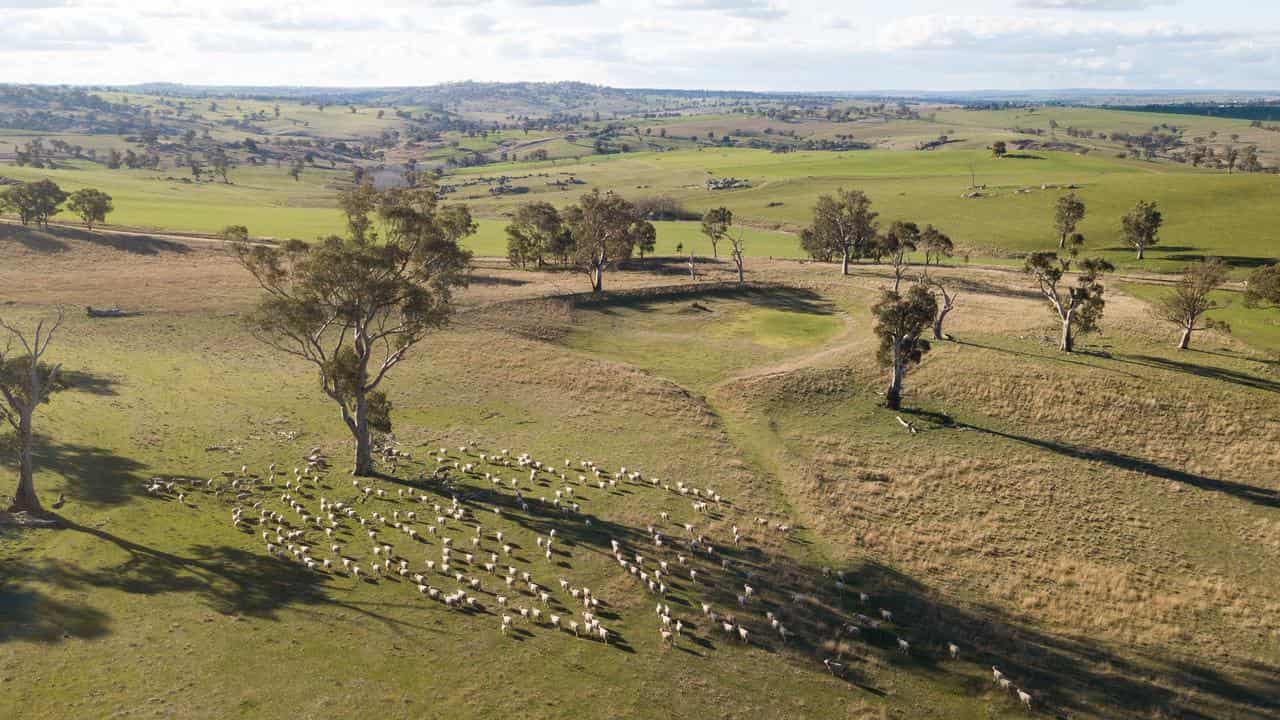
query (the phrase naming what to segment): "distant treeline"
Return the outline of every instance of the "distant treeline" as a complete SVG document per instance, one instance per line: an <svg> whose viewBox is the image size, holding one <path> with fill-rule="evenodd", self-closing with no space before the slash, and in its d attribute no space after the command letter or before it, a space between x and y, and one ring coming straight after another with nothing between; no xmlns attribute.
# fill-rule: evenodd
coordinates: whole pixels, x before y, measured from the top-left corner
<svg viewBox="0 0 1280 720"><path fill-rule="evenodd" d="M1158 104L1132 106L1104 106L1110 109L1129 111L1206 116L1248 120L1267 121L1280 120L1280 102L1255 102L1237 104L1203 103Z"/></svg>

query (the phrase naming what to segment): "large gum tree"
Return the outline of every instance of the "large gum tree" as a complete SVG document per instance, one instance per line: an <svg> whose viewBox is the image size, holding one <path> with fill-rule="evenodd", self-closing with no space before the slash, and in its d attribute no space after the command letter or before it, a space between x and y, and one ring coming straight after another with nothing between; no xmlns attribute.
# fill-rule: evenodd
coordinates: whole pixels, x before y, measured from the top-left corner
<svg viewBox="0 0 1280 720"><path fill-rule="evenodd" d="M279 246L235 244L233 253L260 284L265 294L246 320L257 337L271 347L315 364L323 391L339 406L342 419L355 440L354 475L374 475L371 430L390 431L390 404L380 386L390 371L433 331L446 323L451 313L453 289L465 285L471 256L458 242L476 230L466 206L441 206L434 185L382 191L371 196L366 188L363 202L343 202L352 232L346 237L332 236L311 244L295 240ZM377 227L367 216L376 214Z"/></svg>

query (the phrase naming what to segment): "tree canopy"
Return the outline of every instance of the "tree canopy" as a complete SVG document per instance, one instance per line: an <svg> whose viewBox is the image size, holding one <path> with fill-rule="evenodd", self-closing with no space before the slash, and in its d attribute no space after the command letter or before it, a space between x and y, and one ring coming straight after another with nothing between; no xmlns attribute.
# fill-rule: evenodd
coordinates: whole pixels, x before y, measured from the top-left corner
<svg viewBox="0 0 1280 720"><path fill-rule="evenodd" d="M1188 349L1192 333L1196 330L1224 326L1211 320L1201 325L1199 320L1208 311L1222 306L1211 298L1211 293L1217 289L1226 281L1228 270L1227 264L1218 258L1211 258L1187 267L1173 289L1156 303L1153 310L1157 318L1177 325L1182 331L1178 345L1179 350Z"/></svg>
<svg viewBox="0 0 1280 720"><path fill-rule="evenodd" d="M1163 217L1155 202L1147 201L1139 201L1133 208L1122 217L1122 234L1126 242L1137 250L1137 260L1143 260L1145 249L1159 243L1159 232L1163 222Z"/></svg>
<svg viewBox="0 0 1280 720"><path fill-rule="evenodd" d="M1062 327L1059 349L1065 352L1072 352L1075 334L1093 332L1098 329L1105 305L1104 293L1105 289L1101 282L1102 275L1115 269L1107 260L1095 257L1083 259L1078 265L1075 283L1064 284L1085 238L1078 233L1069 238L1065 252L1048 251L1032 253L1025 259L1024 270L1035 279L1038 290L1048 301Z"/></svg>
<svg viewBox="0 0 1280 720"><path fill-rule="evenodd" d="M1272 264L1254 270L1248 278L1243 300L1245 305L1252 308L1261 307L1280 308L1280 264Z"/></svg>
<svg viewBox="0 0 1280 720"><path fill-rule="evenodd" d="M589 275L593 292L602 292L604 272L617 262L630 257L639 241L650 232L644 226L653 226L642 218L633 204L611 191L601 194L598 189L583 195L578 203L564 210L563 217L573 239L573 258L576 266Z"/></svg>
<svg viewBox="0 0 1280 720"><path fill-rule="evenodd" d="M104 192L93 188L83 188L70 193L67 208L79 216L90 231L95 223L104 222L108 214L114 210L113 202L111 196Z"/></svg>
<svg viewBox="0 0 1280 720"><path fill-rule="evenodd" d="M871 308L875 320L874 331L880 341L877 352L877 358L881 365L889 369L891 374L890 384L886 394L886 406L892 409L900 408L904 376L910 367L918 364L931 347L928 341L919 336L932 325L938 310L936 299L925 284L913 284L904 296L895 291L885 291L878 302Z"/></svg>
<svg viewBox="0 0 1280 720"><path fill-rule="evenodd" d="M862 191L840 189L833 195L821 195L814 207L812 224L801 233L801 245L814 259L832 259L838 254L842 259L842 273L848 275L849 259L866 256L869 247L876 239L878 228L877 213L870 209L871 201Z"/></svg>
<svg viewBox="0 0 1280 720"><path fill-rule="evenodd" d="M701 231L710 240L713 250L713 257L718 257L718 244L728 233L733 223L733 212L725 207L718 207L707 211L702 220Z"/></svg>
<svg viewBox="0 0 1280 720"><path fill-rule="evenodd" d="M370 429L390 429L389 401L378 388L389 372L403 361L409 351L447 321L451 313L453 290L465 284L471 255L458 242L476 230L466 207L440 205L435 186L380 191L373 206L382 228L382 239L331 236L311 245L294 239L279 246L235 244L236 256L266 293L246 321L256 336L271 347L309 361L318 368L322 390L340 406L341 416L356 440L355 475L373 473Z"/></svg>
<svg viewBox="0 0 1280 720"><path fill-rule="evenodd" d="M69 195L50 179L43 180L21 183L9 187L0 192L0 209L16 213L24 226L33 223L47 227L50 218L60 212L62 204Z"/></svg>
<svg viewBox="0 0 1280 720"><path fill-rule="evenodd" d="M511 264L523 269L530 266L541 267L546 257L562 254L559 250L566 241L565 237L569 232L556 208L548 202L539 201L524 204L518 207L506 229L508 258Z"/></svg>
<svg viewBox="0 0 1280 720"><path fill-rule="evenodd" d="M1065 249L1069 237L1076 232L1079 223L1083 221L1086 214L1086 207L1084 202L1073 192L1058 198L1055 205L1054 226L1058 239L1058 249Z"/></svg>

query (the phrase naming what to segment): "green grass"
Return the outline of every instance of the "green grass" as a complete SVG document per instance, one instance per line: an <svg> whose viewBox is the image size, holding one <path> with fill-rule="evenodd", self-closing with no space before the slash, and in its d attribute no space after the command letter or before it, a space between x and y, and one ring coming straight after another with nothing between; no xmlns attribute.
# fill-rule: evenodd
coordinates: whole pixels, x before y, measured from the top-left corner
<svg viewBox="0 0 1280 720"><path fill-rule="evenodd" d="M602 156L584 162L554 164L554 172L579 176L588 185L565 193L534 184L526 195L495 198L482 191L466 191L450 199L468 203L482 220L480 233L469 242L483 255L504 255L503 217L519 203L539 199L567 205L589 188L615 189L629 196L667 194L699 212L723 204L748 231L747 253L752 256L795 257L801 255L793 235L756 230L796 231L808 222L815 197L842 187L862 189L871 196L883 223L899 218L934 224L952 236L962 250L983 259L1053 247L1052 207L1062 190L1041 190L1042 185L1078 185L1089 210L1081 229L1088 239L1087 252L1102 254L1125 270L1171 272L1206 255L1218 255L1241 268L1278 257L1263 213L1280 188L1280 178L1272 175L1225 175L1169 165L1058 153L1036 153L1041 159L994 159L981 150L922 153L882 151L839 153L804 152L779 155L765 151L710 149L706 150ZM74 169L50 171L6 167L4 173L23 180L49 176L69 188L96 185L117 197L112 222L150 228L213 232L230 223L245 223L254 235L308 238L341 230L340 218L333 209L334 185L344 174L308 168L297 184L280 168L244 168L232 173L234 184L168 182L147 171L109 171L81 164ZM1160 241L1140 264L1120 239L1119 217L1139 199L1156 200L1167 218ZM694 224L667 224L661 228L658 254L673 254L676 243L709 254ZM460 170L459 177L553 170L550 163L518 163ZM709 175L746 178L754 184L748 189L709 192L702 185ZM990 197L966 199L971 167Z"/></svg>
<svg viewBox="0 0 1280 720"><path fill-rule="evenodd" d="M570 347L613 360L644 367L686 385L704 390L739 370L780 361L799 352L816 349L844 330L845 318L828 305L797 294L750 292L740 295L728 292L724 298L700 299L681 302L635 302L620 306L612 305L597 309L583 308L566 342Z"/></svg>
<svg viewBox="0 0 1280 720"><path fill-rule="evenodd" d="M1241 292L1223 290L1211 294L1211 299L1221 307L1206 313L1206 317L1227 324L1233 337L1270 355L1280 356L1280 310L1244 307ZM1150 303L1169 293L1169 288L1150 284L1126 282L1115 285L1122 291ZM1178 332L1176 327L1169 325L1171 342L1176 341ZM1193 336L1193 345L1203 340L1203 335Z"/></svg>

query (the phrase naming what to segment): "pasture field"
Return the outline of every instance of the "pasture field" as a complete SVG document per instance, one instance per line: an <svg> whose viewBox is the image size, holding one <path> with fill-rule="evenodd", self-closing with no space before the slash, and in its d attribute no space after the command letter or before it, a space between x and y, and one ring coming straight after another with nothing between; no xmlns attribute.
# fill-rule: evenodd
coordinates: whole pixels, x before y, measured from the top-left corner
<svg viewBox="0 0 1280 720"><path fill-rule="evenodd" d="M480 220L480 232L470 242L478 253L495 256L504 254L503 218L519 203L539 199L566 206L591 188L613 189L627 196L669 195L697 212L725 204L748 231L747 254L757 257L798 257L801 253L791 235L808 223L816 196L845 186L867 191L885 223L898 218L934 224L949 234L970 260L998 260L1053 246L1052 209L1056 197L1074 185L1089 209L1081 230L1088 239L1087 252L1100 254L1127 271L1170 272L1210 254L1226 258L1238 276L1280 255L1266 212L1280 192L1280 176L1212 173L1169 164L1049 152L998 160L981 150L914 153L884 151L772 153L758 150L710 149L592 157L591 161L494 165L457 171L446 178L494 178L509 174L512 184L530 188L522 195L493 196L484 185L464 187L449 199L467 203ZM91 165L62 170L5 167L4 174L20 179L51 177L68 189L91 184L117 197L112 223L151 229L215 232L230 223L244 223L256 236L309 238L342 229L332 199L347 174L308 168L296 183L280 167L243 168L232 171L232 185L164 180L150 171L106 171ZM1140 199L1156 200L1166 217L1160 244L1150 249L1147 260L1139 264L1120 238L1120 215ZM697 223L661 225L658 254L673 254L677 242L706 255L710 248L698 235ZM709 192L703 185L708 177L737 177L751 181L751 188ZM570 176L586 183L558 189L550 183ZM980 186L984 197L966 198L972 176Z"/></svg>
<svg viewBox="0 0 1280 720"><path fill-rule="evenodd" d="M73 311L54 349L73 386L40 411L39 489L47 499L65 492L64 530L0 530L0 693L29 718L142 714L179 718L380 716L977 718L1270 718L1280 711L1280 456L1280 373L1273 358L1280 327L1262 320L1247 334L1200 333L1189 352L1173 351L1174 333L1148 321L1149 287L1109 287L1104 332L1067 357L1053 350L1051 316L1020 275L996 268L954 267L936 271L962 293L948 333L907 380L906 432L878 402L883 383L867 308L887 281L886 269L860 265L848 279L829 266L759 259L748 264L750 289L731 288L728 263L704 263L691 287L677 259L607 276L605 300L570 295L586 283L565 273L520 272L481 261L451 326L429 340L389 380L397 447L414 457L384 466L383 497L365 497L345 473L351 443L308 366L259 345L238 321L258 295L251 279L211 243L0 227L0 314L21 323L62 305L118 304L142 315L95 321ZM291 469L315 446L335 465L319 482L286 491L311 508L323 497L381 513L419 511L417 541L385 527L379 536L420 573L450 535L460 556L479 522L482 556L455 567L482 582L476 610L446 609L399 575L367 581L269 556L257 531L232 528L230 488L218 496L186 480ZM597 595L609 645L519 618L504 636L496 597L570 617L578 604L557 578ZM662 645L654 597L611 556L610 540L675 568L666 602L688 626L673 648ZM528 472L479 460L503 448L574 469L562 483L543 471L514 492L507 481ZM684 578L676 558L687 521L714 541L724 562L690 558L703 580ZM552 594L547 606L475 566L507 542L498 564L529 573ZM429 480L437 451L502 478L501 487L467 472L451 485ZM580 459L661 479L599 486ZM345 521L336 540L362 565L372 559L361 527ZM749 643L727 637L699 609L703 601L752 631ZM993 664L1034 694L1030 713L991 680ZM678 482L723 496L706 514L696 512ZM425 527L456 499L468 514L430 536ZM253 498L291 517L279 480ZM579 512L554 511L552 490L573 485ZM155 476L175 479L185 496L142 491ZM853 638L841 628L860 612L879 622ZM799 635L783 644L769 626L769 611ZM557 529L556 554L544 561L539 542ZM820 660L840 657L845 677L829 674ZM449 591L459 584L436 571L430 584ZM742 583L756 588L746 607L734 601ZM312 554L337 559L319 535ZM650 524L669 540L655 548Z"/></svg>

